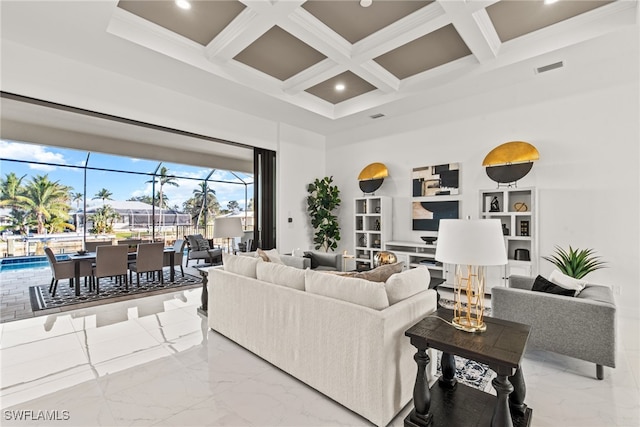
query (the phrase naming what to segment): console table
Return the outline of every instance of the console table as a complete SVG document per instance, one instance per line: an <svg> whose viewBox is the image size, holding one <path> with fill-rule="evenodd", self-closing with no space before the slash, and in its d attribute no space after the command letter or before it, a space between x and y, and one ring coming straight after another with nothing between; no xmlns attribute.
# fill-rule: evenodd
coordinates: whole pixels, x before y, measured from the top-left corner
<svg viewBox="0 0 640 427"><path fill-rule="evenodd" d="M524 403L526 388L520 364L530 332L530 326L488 317L484 318L488 330L482 333L470 333L458 330L435 316L451 321L453 314L451 310L439 308L435 314L420 321L405 332L418 352L413 356L418 366L414 394L414 408L404 421L405 427L448 426L469 426L522 427L530 425L533 410ZM497 393L497 397L457 382L455 378L455 354L488 365L497 375L492 384ZM433 348L442 350L442 377L430 389L427 381L426 370L429 360L426 349Z"/></svg>

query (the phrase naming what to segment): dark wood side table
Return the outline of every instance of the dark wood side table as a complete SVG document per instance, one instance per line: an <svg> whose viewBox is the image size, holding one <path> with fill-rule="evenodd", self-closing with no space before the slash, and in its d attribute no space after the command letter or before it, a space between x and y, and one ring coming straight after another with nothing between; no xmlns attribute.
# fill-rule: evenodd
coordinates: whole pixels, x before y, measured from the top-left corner
<svg viewBox="0 0 640 427"><path fill-rule="evenodd" d="M200 314L204 316L208 316L208 274L210 267L197 268L197 269L202 279L202 283L201 306L197 309ZM223 265L217 265L212 268L223 268Z"/></svg>
<svg viewBox="0 0 640 427"><path fill-rule="evenodd" d="M414 408L404 421L405 427L448 426L472 426L517 427L529 426L533 410L524 404L526 388L520 364L530 332L530 326L488 317L484 318L488 330L482 333L470 333L459 330L435 317L426 317L405 332L418 352L413 356L418 366L414 394ZM457 382L455 378L455 354L488 365L497 375L492 384L497 393L497 397ZM426 367L430 361L426 351L429 347L442 350L442 376L430 389L427 382ZM451 310L440 308L433 314L450 322L454 314Z"/></svg>

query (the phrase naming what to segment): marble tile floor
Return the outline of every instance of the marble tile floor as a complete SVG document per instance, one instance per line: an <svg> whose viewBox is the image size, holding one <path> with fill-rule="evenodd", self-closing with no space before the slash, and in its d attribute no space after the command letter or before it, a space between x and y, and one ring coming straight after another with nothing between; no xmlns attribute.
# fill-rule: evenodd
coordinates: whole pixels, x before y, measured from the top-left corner
<svg viewBox="0 0 640 427"><path fill-rule="evenodd" d="M369 426L369 422L207 328L206 319L197 314L201 290L193 289L9 322L0 324L0 404L2 425L133 426ZM639 426L640 420L638 320L619 319L620 347L616 369L605 368L605 380L595 380L595 365L546 352L531 351L526 354L523 365L527 386L526 403L533 408L532 426ZM38 411L46 411L61 421L18 421L15 416L38 416ZM402 426L404 418L411 408L408 404L392 422L392 426Z"/></svg>
<svg viewBox="0 0 640 427"><path fill-rule="evenodd" d="M51 271L49 267L44 267L40 268L32 268L20 270L12 270L4 272L0 272L0 323L29 318L103 304L103 301L88 302L67 307L55 308L34 312L32 311L29 293L29 287L34 285L49 284L51 279ZM200 275L196 267L205 265L206 264L193 264L188 267L183 267L185 274L190 274L196 276ZM118 301L138 297L135 295L118 297ZM60 280L59 286L68 286L68 280ZM82 288L82 292L86 292L86 288ZM177 268L177 274L179 274L179 268Z"/></svg>

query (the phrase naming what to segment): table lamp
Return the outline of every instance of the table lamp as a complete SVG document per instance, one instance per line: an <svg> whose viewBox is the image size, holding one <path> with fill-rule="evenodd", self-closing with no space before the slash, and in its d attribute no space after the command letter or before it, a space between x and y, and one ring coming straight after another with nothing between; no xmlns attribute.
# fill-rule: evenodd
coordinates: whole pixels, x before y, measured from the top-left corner
<svg viewBox="0 0 640 427"><path fill-rule="evenodd" d="M507 264L507 258L500 220L496 219L465 220L461 219L442 219L439 224L438 239L435 256L436 261L449 264L455 264L454 301L454 314L452 323L455 328L469 332L482 332L486 330L486 325L483 320L484 310L485 266L503 265Z"/></svg>
<svg viewBox="0 0 640 427"><path fill-rule="evenodd" d="M241 218L239 217L222 217L218 218L215 218L214 223L213 238L223 238L227 240L227 253L230 253L230 239L236 237L241 237L243 233Z"/></svg>

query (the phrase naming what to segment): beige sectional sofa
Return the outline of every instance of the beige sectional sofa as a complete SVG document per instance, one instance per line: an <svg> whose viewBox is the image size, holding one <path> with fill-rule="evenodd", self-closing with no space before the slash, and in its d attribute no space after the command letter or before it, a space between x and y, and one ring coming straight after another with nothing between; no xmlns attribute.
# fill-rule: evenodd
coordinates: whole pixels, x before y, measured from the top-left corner
<svg viewBox="0 0 640 427"><path fill-rule="evenodd" d="M209 269L208 318L209 327L234 341L269 362L379 426L386 426L412 398L416 367L413 357L415 350L404 333L409 327L436 309L436 292L428 289L429 271L422 267L393 275L385 282L378 283L308 270L304 270L255 258L231 256L225 256L223 269Z"/></svg>

